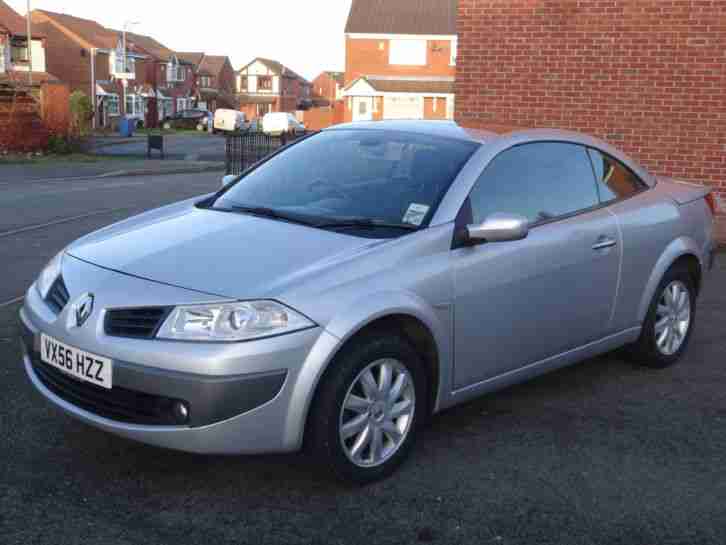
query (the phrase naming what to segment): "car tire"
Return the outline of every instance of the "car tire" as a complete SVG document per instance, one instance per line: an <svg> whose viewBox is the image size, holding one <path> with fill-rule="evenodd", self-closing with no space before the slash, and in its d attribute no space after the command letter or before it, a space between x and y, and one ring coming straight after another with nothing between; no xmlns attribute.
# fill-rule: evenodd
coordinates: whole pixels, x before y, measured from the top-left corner
<svg viewBox="0 0 726 545"><path fill-rule="evenodd" d="M667 271L657 288L650 306L638 341L626 349L626 356L634 363L647 367L661 369L669 367L678 362L686 351L695 326L697 296L693 278L689 270L683 266L677 265ZM678 300L673 302L675 293Z"/></svg>
<svg viewBox="0 0 726 545"><path fill-rule="evenodd" d="M317 391L308 420L307 449L326 476L331 474L345 482L361 485L385 478L395 471L408 457L414 444L417 430L426 419L428 407L428 383L422 358L404 338L379 332L353 340L332 362ZM370 392L372 385L369 379L374 379L377 390Z"/></svg>

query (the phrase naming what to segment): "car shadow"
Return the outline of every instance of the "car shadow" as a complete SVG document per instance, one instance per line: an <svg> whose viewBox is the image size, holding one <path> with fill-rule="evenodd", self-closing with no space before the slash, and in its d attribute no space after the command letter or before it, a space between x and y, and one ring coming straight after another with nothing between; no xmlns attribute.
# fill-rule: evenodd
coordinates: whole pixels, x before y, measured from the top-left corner
<svg viewBox="0 0 726 545"><path fill-rule="evenodd" d="M65 438L67 443L83 461L77 466L83 468L83 478L93 481L108 480L110 472L116 480L140 480L171 495L187 496L190 490L213 490L219 494L265 490L310 491L312 486L319 495L337 494L350 487L337 483L325 468L319 466L314 458L305 453L232 456L198 455L158 448L111 435L70 419ZM464 457L467 440L473 437L493 448L501 444L501 438L514 430L558 429L564 427L596 401L593 397L600 389L611 387L618 388L618 384L647 372L610 355L589 360L485 396L435 415L420 435L411 463L402 467L401 478L425 479L432 464L452 455L452 448L461 448Z"/></svg>

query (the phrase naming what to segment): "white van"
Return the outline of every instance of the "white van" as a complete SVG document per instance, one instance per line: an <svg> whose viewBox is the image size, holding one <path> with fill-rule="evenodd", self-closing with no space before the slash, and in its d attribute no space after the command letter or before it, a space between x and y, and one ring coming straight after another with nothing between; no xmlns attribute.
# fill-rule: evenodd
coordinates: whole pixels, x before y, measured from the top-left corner
<svg viewBox="0 0 726 545"><path fill-rule="evenodd" d="M214 116L214 132L223 131L227 132L244 130L247 126L247 122L245 113L240 111L228 109L217 109Z"/></svg>
<svg viewBox="0 0 726 545"><path fill-rule="evenodd" d="M281 112L273 112L265 115L262 124L263 132L267 134L278 136L284 133L288 134L303 133L305 132L305 126L297 120L295 116L291 113Z"/></svg>

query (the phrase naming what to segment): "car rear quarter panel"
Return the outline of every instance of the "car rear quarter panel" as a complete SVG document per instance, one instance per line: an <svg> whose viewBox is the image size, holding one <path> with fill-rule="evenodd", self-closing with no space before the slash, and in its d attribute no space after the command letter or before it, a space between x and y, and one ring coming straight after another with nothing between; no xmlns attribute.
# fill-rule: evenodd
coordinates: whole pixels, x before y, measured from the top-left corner
<svg viewBox="0 0 726 545"><path fill-rule="evenodd" d="M679 257L690 254L696 256L703 268L707 233L699 216L705 211L694 202L694 209L690 211L690 205L680 206L673 200L666 186L659 185L632 198L613 205L611 209L617 216L622 237L623 255L618 293L613 322L614 330L623 330L643 323L653 296L664 274Z"/></svg>

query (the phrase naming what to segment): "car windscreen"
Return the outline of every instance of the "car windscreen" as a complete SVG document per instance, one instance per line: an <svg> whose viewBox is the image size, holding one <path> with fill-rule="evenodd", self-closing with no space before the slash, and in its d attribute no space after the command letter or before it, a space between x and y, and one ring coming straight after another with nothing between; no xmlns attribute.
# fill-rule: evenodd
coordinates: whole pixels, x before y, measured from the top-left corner
<svg viewBox="0 0 726 545"><path fill-rule="evenodd" d="M337 129L319 133L289 147L245 175L214 202L213 208L226 209L258 207L317 220L319 225L343 224L346 220L360 224L376 222L393 226L417 228L427 225L440 201L457 175L479 145L472 142L405 132L363 129Z"/></svg>

